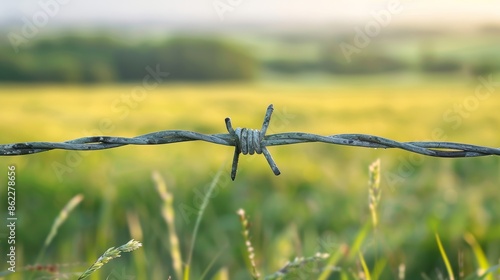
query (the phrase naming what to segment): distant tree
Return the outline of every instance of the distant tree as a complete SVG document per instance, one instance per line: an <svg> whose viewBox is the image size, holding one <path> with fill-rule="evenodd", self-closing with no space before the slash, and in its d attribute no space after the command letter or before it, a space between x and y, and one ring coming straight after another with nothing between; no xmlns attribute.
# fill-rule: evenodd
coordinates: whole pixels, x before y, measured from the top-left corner
<svg viewBox="0 0 500 280"><path fill-rule="evenodd" d="M447 57L437 57L434 53L432 44L428 42L423 42L421 47L420 70L424 72L431 72L435 73L438 72L447 73L456 72L460 71L463 67L462 63L455 59Z"/></svg>
<svg viewBox="0 0 500 280"><path fill-rule="evenodd" d="M0 53L0 81L20 82L23 81L30 80L31 78L29 74L21 65L12 59L6 56L2 56Z"/></svg>
<svg viewBox="0 0 500 280"><path fill-rule="evenodd" d="M271 59L273 60L268 60L263 63L263 66L269 70L276 72L282 73L286 73L290 74L307 72L320 70L321 66L319 62L311 61L301 61L289 59Z"/></svg>
<svg viewBox="0 0 500 280"><path fill-rule="evenodd" d="M383 53L385 52L376 49L366 49L361 53L351 56L349 62L343 54L337 47L327 46L322 53L322 68L327 72L338 74L373 74L406 70L408 66L405 62L398 58Z"/></svg>
<svg viewBox="0 0 500 280"><path fill-rule="evenodd" d="M222 80L248 80L254 78L257 72L259 66L257 60L251 56L248 52L241 48L229 43L210 39L194 38L175 38L168 41L160 53L160 60L171 74L171 78L175 80L194 80L199 81Z"/></svg>
<svg viewBox="0 0 500 280"><path fill-rule="evenodd" d="M462 63L456 60L449 58L445 58L437 59L430 57L424 57L421 62L421 70L424 72L441 72L446 73L457 72L461 70L462 68Z"/></svg>
<svg viewBox="0 0 500 280"><path fill-rule="evenodd" d="M483 75L484 76L490 74L491 74L500 70L500 64L498 61L492 60L483 60L473 64L470 68L471 73L475 76Z"/></svg>

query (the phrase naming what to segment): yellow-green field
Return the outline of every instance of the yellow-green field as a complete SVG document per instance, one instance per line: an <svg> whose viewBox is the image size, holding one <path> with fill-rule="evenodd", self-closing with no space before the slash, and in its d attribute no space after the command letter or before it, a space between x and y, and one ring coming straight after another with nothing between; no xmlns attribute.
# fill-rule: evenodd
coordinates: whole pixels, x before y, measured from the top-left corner
<svg viewBox="0 0 500 280"><path fill-rule="evenodd" d="M268 148L283 174L275 178L262 155L242 156L236 181L231 183L229 177L233 148L201 142L189 142L156 146L131 146L92 152L51 151L27 156L1 157L0 176L5 183L8 165L17 165L16 211L18 219L16 232L17 272L6 279L38 279L72 277L90 266L107 248L124 244L133 237L145 246L109 263L89 279L126 279L124 275L142 279L177 279L172 256L171 233L162 215L162 201L155 188L151 173L156 170L166 179L168 191L173 194L173 206L182 262L186 266L198 210L217 169L224 169L202 218L194 247L191 265L191 279L253 279L245 265L248 261L237 210L243 207L248 215L256 265L262 275L270 275L298 256L312 256L317 252L335 253L342 251L328 279L363 279L359 250L373 279L397 279L400 268L405 267L405 279L437 279L441 274L449 278L435 238L435 233L439 234L457 280L487 265L476 262L478 254L464 238L469 233L478 240L490 267L500 261L500 160L496 157L465 159L442 159L417 156L403 151L360 148L311 143ZM298 131L328 135L346 133L372 134L401 141L441 140L500 147L499 126L500 88L478 89L479 80L469 84L435 83L407 85L395 83L371 85L346 84L317 86L266 84L173 84L146 90L135 84L100 86L0 85L0 143L35 141L63 141L91 135L132 136L168 129L181 129L207 133L226 133L224 118L231 117L233 126L260 129L267 105L274 104L275 109L268 134ZM381 158L381 199L378 207L379 223L376 229L372 228L368 197L368 165ZM48 247L41 249L56 217L67 202L78 193L85 198L69 215ZM306 265L296 273L291 272L283 279L317 279L320 269L332 270L322 262L317 267ZM58 265L59 275L47 272L23 273L27 265ZM6 243L1 241L1 253L7 250ZM7 207L4 201L1 212L6 213Z"/></svg>

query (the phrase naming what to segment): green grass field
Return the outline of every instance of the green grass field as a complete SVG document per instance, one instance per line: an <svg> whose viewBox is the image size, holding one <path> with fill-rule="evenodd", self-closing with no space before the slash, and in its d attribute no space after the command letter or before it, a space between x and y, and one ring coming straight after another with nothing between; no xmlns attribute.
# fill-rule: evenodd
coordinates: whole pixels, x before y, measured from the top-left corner
<svg viewBox="0 0 500 280"><path fill-rule="evenodd" d="M108 248L118 246L133 238L142 242L143 247L107 264L88 279L126 279L128 275L140 279L177 279L175 253L181 253L182 267L186 266L199 208L217 171L223 170L210 196L197 233L190 268L190 279L251 279L238 209L244 209L248 218L256 265L262 275L271 275L296 257L312 257L318 252L339 254L333 268L322 262L317 266L305 265L283 279L317 279L321 269L334 269L328 279L398 279L403 266L406 279L436 279L449 277L435 237L437 232L449 259L456 280L463 278L485 265L477 262L478 248L482 248L489 266L498 265L500 258L500 159L496 157L461 159L428 158L396 150L358 148L312 143L268 148L283 173L275 178L262 155L241 156L237 179L233 183L229 177L233 148L201 142L189 142L156 146L131 146L92 152L51 151L27 156L0 157L0 178L5 185L9 165L16 165L16 214L18 218L16 231L17 271L5 279L71 279L86 269ZM230 116L235 127L261 128L266 107L272 103L276 109L267 134L298 131L327 135L346 133L372 134L401 141L442 140L500 147L499 126L500 88L475 93L480 81L437 82L408 84L389 79L383 82L362 85L358 82L316 86L273 84L171 84L141 93L135 84L101 86L5 85L0 86L0 143L32 141L63 141L90 135L134 136L160 130L181 129L207 133L226 133L224 118ZM152 175L155 170L165 179L167 191L172 195L179 249L171 245L172 231L162 215L168 210L157 191ZM369 165L379 158L381 162L381 197L377 208L379 223L373 228L369 202ZM68 201L80 193L84 199L68 216L47 248L41 249L54 221ZM2 255L7 249L5 227L0 245ZM362 276L364 261L372 277ZM7 202L3 199L1 212L6 218ZM31 272L34 264L41 264L41 272ZM43 269L56 264L57 274ZM475 237L478 243L476 247L469 245ZM3 260L2 271L9 268Z"/></svg>

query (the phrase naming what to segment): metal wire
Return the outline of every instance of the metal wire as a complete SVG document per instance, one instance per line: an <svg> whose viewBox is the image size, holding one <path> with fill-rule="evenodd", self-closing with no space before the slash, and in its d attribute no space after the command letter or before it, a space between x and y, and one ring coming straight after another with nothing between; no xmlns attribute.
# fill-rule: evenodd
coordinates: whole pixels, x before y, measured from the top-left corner
<svg viewBox="0 0 500 280"><path fill-rule="evenodd" d="M240 153L251 155L255 153L264 155L275 175L280 175L279 170L267 148L269 146L285 145L312 142L320 142L341 145L374 148L396 148L427 156L452 158L465 157L475 157L493 155L500 156L500 148L495 148L450 142L438 142L426 141L400 142L377 136L362 134L340 134L327 136L298 132L281 133L270 135L265 135L270 122L273 109L272 103L267 109L261 130L241 128L233 129L230 118L225 119L228 134L204 134L182 130L168 130L151 133L131 138L123 137L99 136L87 137L61 142L30 142L7 144L0 145L0 156L21 155L32 154L56 149L69 150L99 150L120 147L126 145L156 145L198 140L216 144L235 147L231 176L234 181L236 176L238 161Z"/></svg>

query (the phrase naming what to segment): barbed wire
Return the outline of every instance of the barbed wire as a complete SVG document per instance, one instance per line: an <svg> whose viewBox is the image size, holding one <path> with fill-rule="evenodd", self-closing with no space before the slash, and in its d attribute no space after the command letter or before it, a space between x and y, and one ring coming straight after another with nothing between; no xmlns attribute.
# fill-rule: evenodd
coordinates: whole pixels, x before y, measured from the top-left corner
<svg viewBox="0 0 500 280"><path fill-rule="evenodd" d="M63 142L30 142L7 144L0 145L0 156L26 155L43 152L55 149L70 150L100 150L120 147L127 145L152 145L167 144L190 141L203 141L216 144L235 147L231 175L232 180L235 179L240 154L263 154L275 175L279 175L280 171L266 147L273 146L313 142L319 142L340 145L373 148L396 148L423 155L435 157L453 158L466 157L476 157L492 155L500 156L500 148L494 148L461 143L424 141L400 142L382 137L364 134L341 134L326 136L300 132L293 132L265 135L270 122L273 109L272 103L267 109L261 130L242 128L233 129L230 118L225 119L226 127L229 133L223 134L204 134L183 130L168 130L150 133L131 138L124 137L98 136L85 137Z"/></svg>

